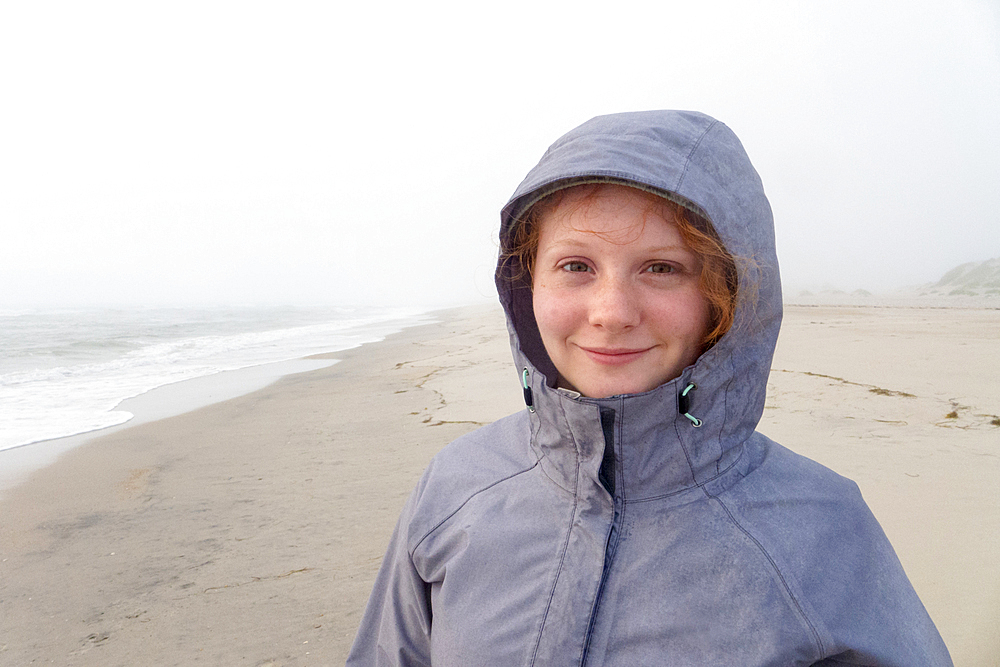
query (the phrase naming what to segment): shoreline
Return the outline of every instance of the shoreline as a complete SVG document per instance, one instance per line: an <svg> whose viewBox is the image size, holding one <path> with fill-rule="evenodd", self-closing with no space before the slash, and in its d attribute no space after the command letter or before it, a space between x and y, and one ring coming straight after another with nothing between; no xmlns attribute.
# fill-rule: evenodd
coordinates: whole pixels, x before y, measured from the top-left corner
<svg viewBox="0 0 1000 667"><path fill-rule="evenodd" d="M308 358L275 362L220 372L158 386L139 395L122 400L112 411L127 411L133 415L127 421L111 426L66 436L35 441L0 450L0 500L4 493L24 482L34 472L56 462L61 455L92 440L143 424L185 414L203 407L249 394L262 389L285 376L319 369L337 363L338 359Z"/></svg>
<svg viewBox="0 0 1000 667"><path fill-rule="evenodd" d="M344 347L321 351L302 357L253 364L239 368L218 371L157 386L136 395L124 398L108 412L124 412L132 414L125 421L107 426L57 437L49 437L0 449L0 496L25 481L33 472L52 464L64 453L95 439L142 424L184 414L203 407L255 392L286 376L316 370L340 362L338 355L367 344L381 342L386 336L407 328L436 322L437 315L450 309L439 309L421 313L413 323L397 324L389 334L382 334L374 340L362 343L351 343ZM383 328L388 323L375 323L375 328Z"/></svg>
<svg viewBox="0 0 1000 667"><path fill-rule="evenodd" d="M318 370L285 376L254 393L95 437L0 497L0 614L3 619L0 664L52 661L70 665L137 664L330 664L343 663L400 508L432 455L457 436L524 407L501 313L496 306L473 306L439 312L439 322L410 327L372 344L326 355L342 361ZM789 306L769 382L768 402L758 429L778 442L857 481L959 666L985 664L1000 651L1000 574L993 565L1000 546L1000 427L990 425L990 415L1000 414L999 312Z"/></svg>
<svg viewBox="0 0 1000 667"><path fill-rule="evenodd" d="M168 385L268 364L297 360L374 341L405 327L434 321L430 307L257 307L209 308L196 306L121 310L94 307L75 310L42 309L13 317L2 337L11 352L3 358L0 399L8 409L0 412L0 451L102 430L134 420L127 404L141 401L145 393ZM146 401L146 408L158 409L162 401ZM258 388L263 385L250 373L249 384ZM190 402L180 411L197 407L198 401ZM206 389L196 386L191 391L206 393ZM277 369L271 377L284 373Z"/></svg>

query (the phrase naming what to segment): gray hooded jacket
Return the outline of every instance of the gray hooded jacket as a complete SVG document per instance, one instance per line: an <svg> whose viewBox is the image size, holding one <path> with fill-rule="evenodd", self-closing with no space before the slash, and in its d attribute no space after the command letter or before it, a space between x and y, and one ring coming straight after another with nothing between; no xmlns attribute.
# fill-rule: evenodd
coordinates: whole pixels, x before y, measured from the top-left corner
<svg viewBox="0 0 1000 667"><path fill-rule="evenodd" d="M687 206L711 221L729 252L741 259L740 286L755 285L756 298L741 301L732 330L674 380L645 393L592 400L554 387L556 372L544 350L533 315L529 286L510 262L500 262L496 280L508 321L513 353L530 408L457 439L435 457L406 504L384 560L347 665L493 666L700 666L885 665L911 667L951 665L949 654L881 529L852 482L754 432L764 406L767 379L781 319L781 298L770 208L757 175L736 136L721 122L693 112L641 112L597 117L557 140L518 188L502 215L501 240L505 240L519 214L548 192L582 182L616 182L648 190Z"/></svg>

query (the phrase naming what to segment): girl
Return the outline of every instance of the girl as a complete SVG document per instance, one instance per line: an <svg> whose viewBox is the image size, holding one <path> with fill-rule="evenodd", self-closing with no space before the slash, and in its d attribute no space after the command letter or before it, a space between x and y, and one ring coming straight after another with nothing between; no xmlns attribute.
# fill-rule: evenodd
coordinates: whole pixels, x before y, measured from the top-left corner
<svg viewBox="0 0 1000 667"><path fill-rule="evenodd" d="M734 133L703 113L657 111L595 117L552 145L503 210L497 282L527 409L458 439L434 458L402 512L347 665L539 665L683 665L712 666L869 665L908 667L951 665L947 650L855 484L754 432L764 406L766 383L782 313L771 213L760 180Z"/></svg>

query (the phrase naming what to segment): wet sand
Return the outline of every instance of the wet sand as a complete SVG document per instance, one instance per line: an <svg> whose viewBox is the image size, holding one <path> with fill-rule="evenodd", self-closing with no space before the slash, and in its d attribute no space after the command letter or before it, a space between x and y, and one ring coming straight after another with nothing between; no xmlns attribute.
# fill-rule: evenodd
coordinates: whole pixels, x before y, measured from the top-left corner
<svg viewBox="0 0 1000 667"><path fill-rule="evenodd" d="M119 430L75 448L0 498L0 666L45 663L72 665L198 664L342 665L398 511L430 456L457 436L523 407L500 310L490 306L444 312L440 323L412 328L372 345L330 356L344 360L330 367L286 377L254 393L166 419ZM1000 436L1000 310L816 306L789 308L769 384L769 399L760 431L858 481L959 665L987 665L1000 653Z"/></svg>

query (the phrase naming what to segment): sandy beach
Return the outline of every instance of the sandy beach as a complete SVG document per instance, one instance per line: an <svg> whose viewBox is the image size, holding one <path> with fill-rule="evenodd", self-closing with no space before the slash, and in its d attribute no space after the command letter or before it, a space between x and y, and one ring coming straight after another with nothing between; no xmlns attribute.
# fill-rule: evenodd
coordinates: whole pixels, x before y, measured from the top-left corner
<svg viewBox="0 0 1000 667"><path fill-rule="evenodd" d="M72 665L343 665L397 513L427 462L447 441L524 407L499 306L476 306L439 313L440 322L404 330L381 342L328 356L342 361L326 368L287 376L256 392L179 415L117 430L70 450L0 498L0 665L53 664ZM1000 633L1000 309L852 306L790 306L769 380L769 400L759 431L857 481L959 666L998 665Z"/></svg>

